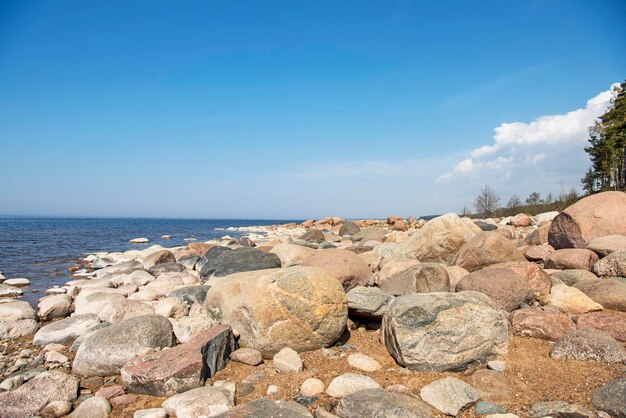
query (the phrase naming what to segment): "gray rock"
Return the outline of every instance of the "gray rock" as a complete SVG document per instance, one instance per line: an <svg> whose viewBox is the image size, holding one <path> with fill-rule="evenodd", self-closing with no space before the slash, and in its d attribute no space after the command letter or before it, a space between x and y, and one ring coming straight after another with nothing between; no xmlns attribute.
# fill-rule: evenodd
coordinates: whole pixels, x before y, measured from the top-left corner
<svg viewBox="0 0 626 418"><path fill-rule="evenodd" d="M200 259L200 257L199 256L191 255L187 255L182 257L178 260L178 263L182 264L187 270L193 270L196 264Z"/></svg>
<svg viewBox="0 0 626 418"><path fill-rule="evenodd" d="M105 376L119 374L121 368L132 358L147 348L157 348L170 347L174 344L174 340L171 323L165 318L158 315L144 315L115 323L94 333L81 344L76 354L72 369L74 374L85 377L94 376Z"/></svg>
<svg viewBox="0 0 626 418"><path fill-rule="evenodd" d="M363 241L363 242L371 240L382 242L384 241L385 237L388 232L387 230L379 227L375 227L366 227L362 229L358 232L352 235L351 239L355 242Z"/></svg>
<svg viewBox="0 0 626 418"><path fill-rule="evenodd" d="M360 370L371 372L374 371L379 370L383 367L377 361L370 357L361 353L355 353L348 356L347 361L349 365Z"/></svg>
<svg viewBox="0 0 626 418"><path fill-rule="evenodd" d="M387 418L429 418L434 416L426 405L419 400L408 396L397 393L389 392L381 388L375 388L362 390L343 397L337 407L337 415L342 418L384 417Z"/></svg>
<svg viewBox="0 0 626 418"><path fill-rule="evenodd" d="M107 399L103 397L97 396L93 396L83 401L69 416L69 418L81 418L85 417L94 418L107 418L111 410L111 406Z"/></svg>
<svg viewBox="0 0 626 418"><path fill-rule="evenodd" d="M368 376L351 373L345 373L333 379L327 387L326 392L330 397L341 398L359 391L367 389L375 389L381 387L375 380Z"/></svg>
<svg viewBox="0 0 626 418"><path fill-rule="evenodd" d="M442 265L435 263L421 263L417 265L395 274L386 280L380 285L381 290L394 296L417 293L446 292L450 292L450 281L447 271Z"/></svg>
<svg viewBox="0 0 626 418"><path fill-rule="evenodd" d="M286 346L273 356L273 365L276 370L280 372L290 372L292 371L299 372L303 370L303 365L302 360L296 351Z"/></svg>
<svg viewBox="0 0 626 418"><path fill-rule="evenodd" d="M185 272L187 268L181 264L174 262L170 262L168 263L164 263L155 265L147 270L150 274L158 278L159 275L167 273Z"/></svg>
<svg viewBox="0 0 626 418"><path fill-rule="evenodd" d="M483 415L502 414L506 414L507 410L495 404L488 402L482 401L475 404L475 411L479 414Z"/></svg>
<svg viewBox="0 0 626 418"><path fill-rule="evenodd" d="M69 295L63 294L53 295L44 297L40 299L37 306L37 310L39 318L44 321L48 321L57 318L62 318L68 316L71 311L72 298Z"/></svg>
<svg viewBox="0 0 626 418"><path fill-rule="evenodd" d="M23 290L19 289L19 288L4 284L5 283L0 283L0 297L15 297L19 296L23 294Z"/></svg>
<svg viewBox="0 0 626 418"><path fill-rule="evenodd" d="M75 339L89 329L100 323L98 316L94 314L84 314L82 315L77 315L60 320L47 325L41 328L34 336L33 343L39 345L46 345L52 343L56 343L65 344Z"/></svg>
<svg viewBox="0 0 626 418"><path fill-rule="evenodd" d="M88 338L96 332L112 324L105 322L101 322L88 329L82 334L76 338L70 347L70 352L76 352L82 343Z"/></svg>
<svg viewBox="0 0 626 418"><path fill-rule="evenodd" d="M569 270L563 270L555 272L551 276L552 279L557 279L561 281L569 286L573 286L575 284L579 281L587 279L597 279L597 276L591 272L587 270L579 269L571 269Z"/></svg>
<svg viewBox="0 0 626 418"><path fill-rule="evenodd" d="M606 412L613 417L620 418L626 418L626 378L621 378L612 381L604 385L595 391L592 396L592 401L593 405L597 410Z"/></svg>
<svg viewBox="0 0 626 418"><path fill-rule="evenodd" d="M214 417L234 407L227 390L210 386L204 386L175 395L167 399L163 402L162 406L169 415L179 418L208 417Z"/></svg>
<svg viewBox="0 0 626 418"><path fill-rule="evenodd" d="M572 404L562 401L547 401L534 404L530 409L529 414L531 418L541 418L545 417L560 418L594 418L595 416L592 411L590 411L577 404Z"/></svg>
<svg viewBox="0 0 626 418"><path fill-rule="evenodd" d="M18 338L23 336L30 335L36 332L38 327L38 322L33 319L22 319L15 321L0 321L0 340L5 340Z"/></svg>
<svg viewBox="0 0 626 418"><path fill-rule="evenodd" d="M382 325L382 337L389 352L399 364L410 369L425 371L461 370L474 362L486 362L490 357L507 353L509 340L508 321L500 309L486 296L477 292L461 292L459 293L429 293L399 296L390 303Z"/></svg>
<svg viewBox="0 0 626 418"><path fill-rule="evenodd" d="M582 328L564 336L555 342L551 350L551 357L560 360L591 360L606 363L618 363L626 360L626 349L617 341L606 332L592 328Z"/></svg>
<svg viewBox="0 0 626 418"><path fill-rule="evenodd" d="M188 341L196 335L205 330L212 327L218 323L215 319L206 314L201 315L176 318L169 318L170 323L171 322L174 334L178 342L182 344Z"/></svg>
<svg viewBox="0 0 626 418"><path fill-rule="evenodd" d="M206 253L196 262L195 269L201 274L204 267L208 262L213 260L223 253L232 250L231 248L223 246L215 246L206 251Z"/></svg>
<svg viewBox="0 0 626 418"><path fill-rule="evenodd" d="M601 257L605 257L610 254L616 252L622 252L626 251L626 236L622 235L611 235L607 236L594 238L590 241L588 243L586 248L593 251Z"/></svg>
<svg viewBox="0 0 626 418"><path fill-rule="evenodd" d="M325 237L323 233L319 230L314 228L309 228L305 233L298 237L299 240L307 241L320 242L324 241Z"/></svg>
<svg viewBox="0 0 626 418"><path fill-rule="evenodd" d="M256 399L233 408L228 411L216 416L220 418L278 418L311 418L313 417L307 408L295 402L282 400Z"/></svg>
<svg viewBox="0 0 626 418"><path fill-rule="evenodd" d="M480 397L478 391L468 384L458 379L451 377L446 377L435 381L423 387L420 391L420 398L438 410L449 415L456 416L461 410L470 406L478 401Z"/></svg>
<svg viewBox="0 0 626 418"><path fill-rule="evenodd" d="M270 253L265 253L257 249L248 247L242 247L231 251L225 252L214 259L207 262L202 268L200 274L203 279L211 277L220 277L235 273L258 270L277 268L281 267L281 263L279 258L276 254Z"/></svg>
<svg viewBox="0 0 626 418"><path fill-rule="evenodd" d="M596 262L592 268L593 273L601 277L626 277L626 250L621 252L614 252Z"/></svg>
<svg viewBox="0 0 626 418"><path fill-rule="evenodd" d="M339 231L339 236L352 235L354 235L358 233L361 229L356 223L350 221L346 221L341 227Z"/></svg>
<svg viewBox="0 0 626 418"><path fill-rule="evenodd" d="M35 310L31 306L28 302L22 301L16 301L14 302L0 303L0 321L16 321L24 319L35 319L37 318Z"/></svg>
<svg viewBox="0 0 626 418"><path fill-rule="evenodd" d="M62 401L73 402L77 397L79 382L76 377L57 371L48 371L40 374L18 388L9 392L0 393L0 409L3 418L21 418L35 415L45 406L49 403L55 401Z"/></svg>
<svg viewBox="0 0 626 418"><path fill-rule="evenodd" d="M357 286L349 291L346 295L350 316L354 316L371 319L382 319L387 309L387 305L390 300L393 299L393 296L376 287L371 287Z"/></svg>
<svg viewBox="0 0 626 418"><path fill-rule="evenodd" d="M191 306L194 302L204 306L206 295L210 288L210 286L206 285L195 285L193 286L189 286L183 287L168 293L167 296L170 297L175 297L182 300L186 302ZM223 248L221 247L213 247L216 248Z"/></svg>

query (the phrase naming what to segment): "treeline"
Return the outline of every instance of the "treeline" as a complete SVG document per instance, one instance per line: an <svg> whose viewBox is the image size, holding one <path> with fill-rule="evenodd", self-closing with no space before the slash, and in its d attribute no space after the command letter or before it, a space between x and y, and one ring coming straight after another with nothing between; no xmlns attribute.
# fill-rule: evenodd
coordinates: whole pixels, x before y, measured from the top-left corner
<svg viewBox="0 0 626 418"><path fill-rule="evenodd" d="M584 189L588 194L609 190L626 190L626 81L615 88L615 95L606 113L600 117L589 130L589 145L585 149L591 158L592 165L581 180Z"/></svg>
<svg viewBox="0 0 626 418"><path fill-rule="evenodd" d="M506 205L501 208L500 203L501 199L499 194L489 185L484 185L480 193L476 198L473 205L474 212L466 206L463 208L462 215L473 217L502 217L513 216L520 213L525 213L531 215L552 211L561 211L574 203L583 197L578 195L576 189L572 187L569 191L565 191L563 187L558 195L549 193L543 198L539 192L532 192L523 202L519 196L515 194L511 196Z"/></svg>

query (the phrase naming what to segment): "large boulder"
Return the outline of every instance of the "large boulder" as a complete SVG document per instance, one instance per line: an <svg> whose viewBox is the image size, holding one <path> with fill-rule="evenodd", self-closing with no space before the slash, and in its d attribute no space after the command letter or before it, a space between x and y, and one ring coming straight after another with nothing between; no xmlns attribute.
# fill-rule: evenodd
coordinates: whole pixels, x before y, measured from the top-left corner
<svg viewBox="0 0 626 418"><path fill-rule="evenodd" d="M336 413L339 418L359 418L371 416L375 416L389 418L431 418L433 415L427 406L422 402L416 398L398 393L390 392L381 388L375 388L358 391L343 397L338 404Z"/></svg>
<svg viewBox="0 0 626 418"><path fill-rule="evenodd" d="M455 259L454 264L472 272L493 264L512 261L526 261L525 257L517 249L512 242L496 232L481 232L461 247Z"/></svg>
<svg viewBox="0 0 626 418"><path fill-rule="evenodd" d="M554 341L575 330L576 326L569 317L553 305L540 308L526 308L514 311L511 315L510 319L514 333L518 335Z"/></svg>
<svg viewBox="0 0 626 418"><path fill-rule="evenodd" d="M213 246L207 250L201 258L196 262L195 268L202 276L203 272L205 265L219 256L224 253L232 250L231 248L223 246ZM208 265L206 268L207 270L212 266Z"/></svg>
<svg viewBox="0 0 626 418"><path fill-rule="evenodd" d="M141 301L129 300L125 298L117 299L110 302L104 306L98 315L100 320L111 323L117 322L139 316L153 314L155 313L155 307Z"/></svg>
<svg viewBox="0 0 626 418"><path fill-rule="evenodd" d="M225 325L218 325L200 333L187 342L168 350L159 351L131 359L121 370L121 374L128 392L157 396L171 396L203 385L205 380L226 366L231 352L235 349L236 345L231 328Z"/></svg>
<svg viewBox="0 0 626 418"><path fill-rule="evenodd" d="M159 315L144 315L121 321L99 330L90 336L80 345L74 360L72 370L74 374L84 377L116 375L125 364L138 354L147 349L170 347L175 343L171 323L165 318Z"/></svg>
<svg viewBox="0 0 626 418"><path fill-rule="evenodd" d="M523 304L529 302L532 298L534 293L533 289L525 278L521 276L511 269L503 268L495 268L491 269L482 269L469 274L461 279L456 286L456 292L467 291L475 291L480 292L488 296L501 308L509 312L519 308Z"/></svg>
<svg viewBox="0 0 626 418"><path fill-rule="evenodd" d="M603 309L602 305L595 302L580 290L576 288L568 286L564 284L561 284L552 286L550 294L547 298L548 303L557 307L567 314L581 314L594 311L598 311Z"/></svg>
<svg viewBox="0 0 626 418"><path fill-rule="evenodd" d="M576 283L574 287L582 291L594 301L606 308L626 312L626 283L613 279L595 279L591 280L582 280Z"/></svg>
<svg viewBox="0 0 626 418"><path fill-rule="evenodd" d="M341 336L345 327L348 311L345 293L340 283L325 270L308 267L292 267L285 269L260 271L241 273L218 279L207 295L206 306L219 308L223 316L223 321L231 325L240 335L239 344L243 347L257 348L265 358L270 358L287 345L298 352L317 349L331 345Z"/></svg>
<svg viewBox="0 0 626 418"><path fill-rule="evenodd" d="M305 260L302 264L304 266L321 268L325 270L338 280L346 291L358 286L367 286L373 282L373 278L371 270L365 261L356 254L350 251L339 249L327 249L316 251L313 255Z"/></svg>
<svg viewBox="0 0 626 418"><path fill-rule="evenodd" d="M40 299L37 305L37 311L39 318L43 321L49 321L56 318L62 318L68 316L71 311L72 299L69 295L63 294L55 295L46 296Z"/></svg>
<svg viewBox="0 0 626 418"><path fill-rule="evenodd" d="M355 242L361 241L362 242L371 241L369 240L383 242L385 238L388 231L382 228L378 227L370 226L371 227L366 227L362 229L350 238Z"/></svg>
<svg viewBox="0 0 626 418"><path fill-rule="evenodd" d="M548 255L544 262L544 268L549 269L557 269L561 270L568 269L581 269L590 271L592 267L598 260L598 256L592 251L585 249L560 249Z"/></svg>
<svg viewBox="0 0 626 418"><path fill-rule="evenodd" d="M609 235L626 235L626 193L613 191L595 194L584 198L567 208L552 220L549 232L549 242L555 249L566 248L585 248L592 239Z"/></svg>
<svg viewBox="0 0 626 418"><path fill-rule="evenodd" d="M525 279L533 290L536 296L545 296L549 294L552 283L550 276L536 264L528 261L515 261L511 262L499 263L487 267L484 269L499 269L504 268L512 270Z"/></svg>
<svg viewBox="0 0 626 418"><path fill-rule="evenodd" d="M577 328L582 328L589 327L598 329L606 332L619 341L626 342L626 317L613 315L598 312L589 313L575 316L574 318Z"/></svg>
<svg viewBox="0 0 626 418"><path fill-rule="evenodd" d="M77 315L88 314L94 314L98 315L111 301L125 299L124 295L117 292L105 291L100 291L92 292L82 291L75 300L75 309L74 313Z"/></svg>
<svg viewBox="0 0 626 418"><path fill-rule="evenodd" d="M41 409L45 407L48 403L57 401L72 402L77 398L79 386L79 380L75 377L59 371L46 371L39 374L18 388L9 392L0 393L0 413L3 418L19 418L36 416Z"/></svg>
<svg viewBox="0 0 626 418"><path fill-rule="evenodd" d="M176 263L177 260L172 252L168 250L160 250L153 253L144 258L141 262L146 270L148 270L159 264L172 263Z"/></svg>
<svg viewBox="0 0 626 418"><path fill-rule="evenodd" d="M593 273L601 277L626 277L626 252L615 252L596 262L595 263L592 268Z"/></svg>
<svg viewBox="0 0 626 418"><path fill-rule="evenodd" d="M450 292L450 282L448 272L441 264L435 263L420 263L410 268L400 272L392 276L380 285L381 290L392 295L399 295L415 293L442 292Z"/></svg>
<svg viewBox="0 0 626 418"><path fill-rule="evenodd" d="M569 286L572 286L579 281L587 279L597 279L597 276L591 272L587 270L577 269L568 269L554 272L550 277L552 279L556 279L564 283Z"/></svg>
<svg viewBox="0 0 626 418"><path fill-rule="evenodd" d="M346 221L341 227L339 231L339 236L351 235L350 236L357 234L360 230L360 227L355 223L350 221Z"/></svg>
<svg viewBox="0 0 626 418"><path fill-rule="evenodd" d="M222 277L231 274L242 272L266 269L281 268L281 262L278 256L272 253L266 253L257 249L249 247L242 247L233 250L225 252L213 259L208 261L202 268L201 273L202 278L206 279L210 277Z"/></svg>
<svg viewBox="0 0 626 418"><path fill-rule="evenodd" d="M72 341L82 335L88 330L100 324L100 320L96 314L83 314L81 315L75 315L49 324L38 330L33 339L33 343L39 345L46 345L52 343L64 344Z"/></svg>
<svg viewBox="0 0 626 418"><path fill-rule="evenodd" d="M12 339L35 333L38 327L37 316L35 311L28 302L22 301L16 301L12 302L0 303L0 340Z"/></svg>
<svg viewBox="0 0 626 418"><path fill-rule="evenodd" d="M615 252L626 252L626 235L610 235L607 236L595 238L589 241L586 248L593 251L601 257L605 257Z"/></svg>
<svg viewBox="0 0 626 418"><path fill-rule="evenodd" d="M564 336L553 344L550 355L554 358L560 360L591 360L606 363L620 363L626 360L626 349L606 332L592 328L582 328Z"/></svg>
<svg viewBox="0 0 626 418"><path fill-rule="evenodd" d="M420 229L407 240L399 245L398 252L410 255L418 260L423 261L440 262L451 263L459 249L467 242L471 240L475 235L481 232L481 229L470 220L465 218L461 219L455 214L447 214L435 218L429 221Z"/></svg>
<svg viewBox="0 0 626 418"><path fill-rule="evenodd" d="M308 258L315 254L315 250L304 246L286 243L275 245L270 252L277 255L279 258L283 267L288 267L301 264Z"/></svg>
<svg viewBox="0 0 626 418"><path fill-rule="evenodd" d="M483 294L476 292L463 292L459 293L429 293L399 296L391 302L383 319L382 336L388 351L399 364L410 369L425 371L441 371L462 369L476 362L484 362L491 356L504 354L508 352L509 335L507 319L495 303Z"/></svg>
<svg viewBox="0 0 626 418"><path fill-rule="evenodd" d="M626 418L626 378L619 378L604 385L595 391L592 396L592 402L594 407L598 410L607 413L612 417L621 418Z"/></svg>

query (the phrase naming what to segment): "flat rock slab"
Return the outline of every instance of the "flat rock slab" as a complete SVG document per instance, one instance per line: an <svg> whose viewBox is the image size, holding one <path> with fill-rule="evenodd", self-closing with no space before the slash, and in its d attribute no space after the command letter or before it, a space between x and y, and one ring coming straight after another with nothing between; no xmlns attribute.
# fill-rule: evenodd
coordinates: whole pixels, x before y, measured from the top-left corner
<svg viewBox="0 0 626 418"><path fill-rule="evenodd" d="M346 396L342 398L338 405L336 413L341 418L383 417L388 418L429 418L434 416L426 405L419 400L408 396L397 393L389 392L381 388L376 389L366 389Z"/></svg>
<svg viewBox="0 0 626 418"><path fill-rule="evenodd" d="M178 418L215 417L233 407L229 392L225 389L208 386L190 390L173 396L167 399L163 402L162 406L169 415Z"/></svg>
<svg viewBox="0 0 626 418"><path fill-rule="evenodd" d="M33 343L39 345L46 345L50 343L57 343L64 344L76 339L90 328L100 324L100 320L96 314L83 314L81 315L75 315L49 324L41 328L34 336Z"/></svg>
<svg viewBox="0 0 626 418"><path fill-rule="evenodd" d="M312 418L313 416L306 407L295 402L290 401L263 399L257 399L235 407L224 413L217 415L220 418L274 418L278 417L283 418Z"/></svg>
<svg viewBox="0 0 626 418"><path fill-rule="evenodd" d="M477 402L480 397L478 391L468 384L456 378L448 377L433 382L423 387L420 391L420 397L426 402L434 407L438 410L449 415L455 416L463 409Z"/></svg>
<svg viewBox="0 0 626 418"><path fill-rule="evenodd" d="M145 394L155 396L171 396L201 386L206 378L211 376L226 366L230 354L236 346L230 325L219 325L201 332L186 343L167 350L147 354L130 360L121 370L121 375L128 391L132 393Z"/></svg>

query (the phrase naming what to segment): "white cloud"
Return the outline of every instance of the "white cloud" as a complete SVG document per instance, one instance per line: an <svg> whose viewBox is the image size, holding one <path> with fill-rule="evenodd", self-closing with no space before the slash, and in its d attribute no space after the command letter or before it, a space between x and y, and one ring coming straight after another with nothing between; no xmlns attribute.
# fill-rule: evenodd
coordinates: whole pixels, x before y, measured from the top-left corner
<svg viewBox="0 0 626 418"><path fill-rule="evenodd" d="M593 125L596 119L605 112L620 85L615 83L610 89L601 93L587 101L586 106L569 112L565 114L542 116L528 123L523 122L503 123L495 129L493 144L484 145L471 151L470 158L464 159L453 167L451 171L439 177L438 181L448 181L458 178L465 178L470 174L482 177L488 182L496 172L508 170L501 175L510 175L511 170L522 167L534 166L544 163L554 163L554 159L564 158L564 155L571 151L582 151L588 136L588 128Z"/></svg>

